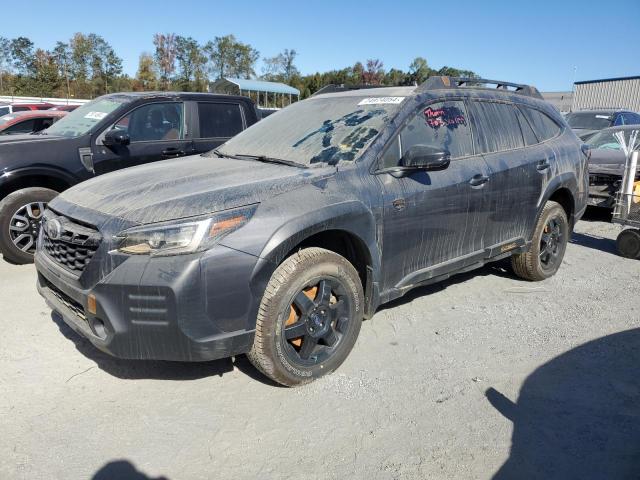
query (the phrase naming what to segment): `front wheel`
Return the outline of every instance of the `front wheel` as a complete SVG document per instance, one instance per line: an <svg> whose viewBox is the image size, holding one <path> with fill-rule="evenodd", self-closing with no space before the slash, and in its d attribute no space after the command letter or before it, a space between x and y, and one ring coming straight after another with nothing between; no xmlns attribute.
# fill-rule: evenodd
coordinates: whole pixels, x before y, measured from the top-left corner
<svg viewBox="0 0 640 480"><path fill-rule="evenodd" d="M536 225L531 245L528 251L520 254L512 255L512 267L516 275L526 280L537 281L544 280L554 275L562 263L569 237L569 225L567 215L563 207L555 201L548 201L544 207Z"/></svg>
<svg viewBox="0 0 640 480"><path fill-rule="evenodd" d="M0 252L7 261L17 264L32 263L43 213L48 203L57 196L58 192L45 188L31 187L12 192L0 202Z"/></svg>
<svg viewBox="0 0 640 480"><path fill-rule="evenodd" d="M248 357L254 366L271 379L285 386L294 386L307 383L338 368L350 353L359 333L363 317L364 297L361 281L353 265L340 255L322 248L306 248L286 259L274 272L263 295L257 319L254 343Z"/></svg>

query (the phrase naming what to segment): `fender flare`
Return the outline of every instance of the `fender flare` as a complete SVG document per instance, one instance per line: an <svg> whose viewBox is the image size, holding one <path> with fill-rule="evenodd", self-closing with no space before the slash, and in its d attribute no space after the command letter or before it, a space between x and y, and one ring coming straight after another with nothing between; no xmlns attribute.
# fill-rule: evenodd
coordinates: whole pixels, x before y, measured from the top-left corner
<svg viewBox="0 0 640 480"><path fill-rule="evenodd" d="M42 176L50 177L65 183L70 186L72 186L80 181L74 176L63 170L58 169L54 167L40 166L36 167L20 168L3 171L0 175L0 189L11 184L16 180L27 178L29 177Z"/></svg>

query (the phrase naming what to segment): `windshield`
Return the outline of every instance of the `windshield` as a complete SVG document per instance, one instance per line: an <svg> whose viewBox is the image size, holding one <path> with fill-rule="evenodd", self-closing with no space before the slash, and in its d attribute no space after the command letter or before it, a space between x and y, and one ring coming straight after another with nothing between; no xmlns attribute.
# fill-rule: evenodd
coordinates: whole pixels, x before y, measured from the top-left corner
<svg viewBox="0 0 640 480"><path fill-rule="evenodd" d="M602 113L596 113L578 112L576 113L569 113L566 118L567 122L571 128L577 129L600 130L611 126L611 120L612 116L610 114Z"/></svg>
<svg viewBox="0 0 640 480"><path fill-rule="evenodd" d="M354 161L364 152L374 138L397 111L404 97L377 97L367 98L359 96L332 97L326 98L313 98L296 103L268 117L225 143L218 151L227 155L242 155L270 157L304 165L323 163L334 165L340 161Z"/></svg>
<svg viewBox="0 0 640 480"><path fill-rule="evenodd" d="M98 123L110 113L114 111L123 105L130 102L130 99L123 97L112 97L108 98L100 98L87 103L74 110L47 129L45 133L51 135L56 135L68 137L78 137L87 133Z"/></svg>
<svg viewBox="0 0 640 480"><path fill-rule="evenodd" d="M622 150L621 146L618 141L614 135L615 131L604 131L596 134L590 139L588 140L589 146L593 149L620 150ZM625 138L627 144L630 142L630 138L632 130L623 130Z"/></svg>
<svg viewBox="0 0 640 480"><path fill-rule="evenodd" d="M3 116L9 113L10 113L10 107L8 106L0 106L0 116Z"/></svg>

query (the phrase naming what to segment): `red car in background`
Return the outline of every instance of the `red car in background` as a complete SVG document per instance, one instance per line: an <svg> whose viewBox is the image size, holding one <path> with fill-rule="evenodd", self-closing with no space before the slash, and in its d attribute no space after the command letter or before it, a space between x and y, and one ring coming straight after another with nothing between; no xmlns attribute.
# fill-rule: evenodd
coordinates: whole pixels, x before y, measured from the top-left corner
<svg viewBox="0 0 640 480"><path fill-rule="evenodd" d="M50 108L49 110L58 111L64 111L69 112L74 110L80 106L79 104L71 104L67 105L56 105Z"/></svg>
<svg viewBox="0 0 640 480"><path fill-rule="evenodd" d="M33 111L46 110L56 106L51 103L46 102L32 103L14 103L8 104L4 103L0 105L0 115L3 115L17 112L26 111Z"/></svg>
<svg viewBox="0 0 640 480"><path fill-rule="evenodd" d="M0 117L0 135L5 135L26 134L38 132L47 128L64 116L69 112L63 111L41 110L35 111L29 110L8 114Z"/></svg>

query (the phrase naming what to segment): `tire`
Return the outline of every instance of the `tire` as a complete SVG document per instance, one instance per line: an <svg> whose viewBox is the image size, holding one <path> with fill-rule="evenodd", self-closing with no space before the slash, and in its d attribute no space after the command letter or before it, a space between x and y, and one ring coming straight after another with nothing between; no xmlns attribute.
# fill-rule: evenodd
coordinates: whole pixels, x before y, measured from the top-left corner
<svg viewBox="0 0 640 480"><path fill-rule="evenodd" d="M567 214L561 205L553 201L548 201L545 205L536 224L531 246L527 252L512 255L512 266L514 273L519 277L531 281L540 281L549 278L555 274L561 265L569 238L570 232Z"/></svg>
<svg viewBox="0 0 640 480"><path fill-rule="evenodd" d="M15 264L23 264L32 263L36 245L37 236L39 232L42 215L47 204L59 194L55 191L50 189L37 187L31 187L15 191L4 198L0 203L0 250L5 260Z"/></svg>
<svg viewBox="0 0 640 480"><path fill-rule="evenodd" d="M620 255L626 258L635 259L640 259L640 230L626 229L619 234L616 240L616 246Z"/></svg>
<svg viewBox="0 0 640 480"><path fill-rule="evenodd" d="M273 381L286 386L298 386L309 382L333 371L340 366L353 348L361 327L364 308L364 296L361 281L353 265L343 257L331 251L315 247L301 250L285 260L274 272L265 290L258 312L254 343L247 357L254 366Z"/></svg>

